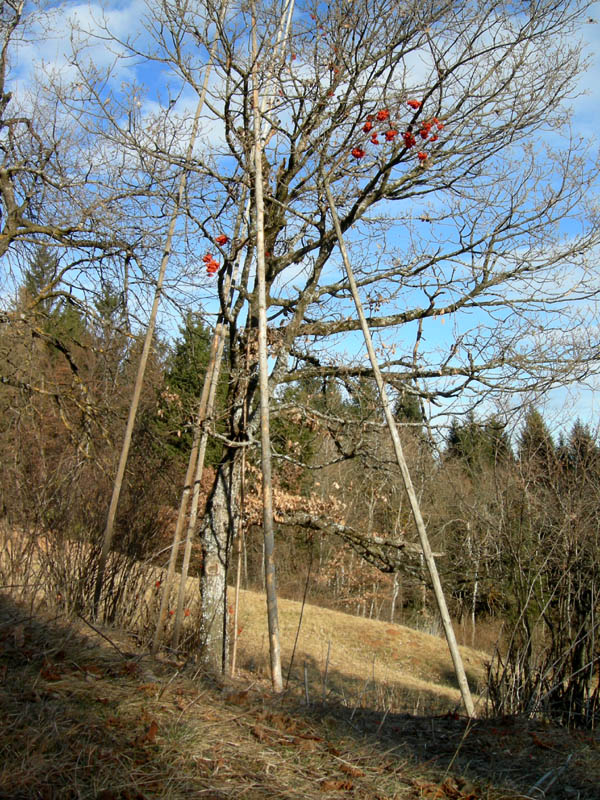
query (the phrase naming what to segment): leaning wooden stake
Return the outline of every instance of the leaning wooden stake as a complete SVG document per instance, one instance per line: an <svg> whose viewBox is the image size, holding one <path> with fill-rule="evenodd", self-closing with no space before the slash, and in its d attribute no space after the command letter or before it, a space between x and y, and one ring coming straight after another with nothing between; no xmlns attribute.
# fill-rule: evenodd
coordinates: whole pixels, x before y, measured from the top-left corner
<svg viewBox="0 0 600 800"><path fill-rule="evenodd" d="M274 558L274 539L269 404L269 386L267 342L266 293L264 233L264 213L261 120L259 100L257 50L256 20L253 7L252 34L253 79L254 157L254 182L256 221L256 249L258 296L258 329L259 375L261 433L261 454L263 509L263 530L265 553L265 584L266 588L272 686L275 692L281 692L283 688L281 666L280 643Z"/></svg>
<svg viewBox="0 0 600 800"><path fill-rule="evenodd" d="M231 663L230 668L232 677L235 676L237 657L239 607L243 546L244 548L245 522L244 516L245 500L246 448L243 448L241 458L241 470L240 483L239 506L237 537L236 581L234 599L234 612L232 646ZM246 382L246 392L248 383L249 357L250 342L248 337L246 344L245 364ZM242 411L242 430L246 431L247 417L247 403L244 403Z"/></svg>
<svg viewBox="0 0 600 800"><path fill-rule="evenodd" d="M402 476L419 536L424 557L429 573L448 644L466 712L469 717L473 717L475 712L461 656L459 651L436 565L429 541L419 504L403 452L400 439L383 380L349 259L334 201L327 181L325 187L334 226L352 294L361 326L373 372L379 391L384 412L393 443L397 460Z"/></svg>
<svg viewBox="0 0 600 800"><path fill-rule="evenodd" d="M193 541L197 518L201 483L204 469L207 444L208 440L208 431L203 428L198 450L188 524L180 579L172 645L175 649L179 646L184 610L185 594ZM219 321L216 328L211 353L211 361L207 370L205 381L208 386L208 398L205 413L197 423L199 429L212 417L215 404L216 391L220 375L224 346L223 323Z"/></svg>
<svg viewBox="0 0 600 800"><path fill-rule="evenodd" d="M215 335L213 339L206 373L194 428L194 436L186 473L184 487L181 495L177 521L173 539L166 577L163 581L161 603L151 653L156 654L160 646L160 641L166 620L168 607L180 543L188 508L190 494L194 477L196 473L202 425L207 415L212 377L218 356L220 338Z"/></svg>
<svg viewBox="0 0 600 800"><path fill-rule="evenodd" d="M177 195L171 216L156 284L152 307L139 364L118 466L109 507L97 572L93 602L94 618L98 616L106 566L112 543L117 510L135 422L145 375L146 368L153 339L157 316L163 289L164 278L170 257L176 225L184 198L189 168L185 166L180 176ZM186 154L185 164L190 164L199 128L200 116L204 104L212 62L216 48L216 42L212 49L209 63L206 69L204 82L198 102Z"/></svg>

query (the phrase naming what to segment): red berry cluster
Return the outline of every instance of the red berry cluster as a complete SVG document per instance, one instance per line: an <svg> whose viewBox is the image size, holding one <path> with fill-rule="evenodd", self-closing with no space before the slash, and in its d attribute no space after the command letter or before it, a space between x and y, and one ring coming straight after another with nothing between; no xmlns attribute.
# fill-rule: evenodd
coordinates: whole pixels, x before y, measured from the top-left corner
<svg viewBox="0 0 600 800"><path fill-rule="evenodd" d="M216 261L211 253L206 253L202 259L206 265L207 274L212 275L218 272L220 264Z"/></svg>
<svg viewBox="0 0 600 800"><path fill-rule="evenodd" d="M207 253L203 256L203 260L206 265L207 275L215 275L218 271L220 266L211 253ZM229 239L226 234L220 234L213 239L217 245L222 246L228 243Z"/></svg>
<svg viewBox="0 0 600 800"><path fill-rule="evenodd" d="M374 122L387 122L390 118L390 111L386 108L380 110L374 115L368 115L362 129L363 133L370 134L370 144L380 145L379 132L374 129ZM434 117L422 123L418 133L423 141L435 142L438 138L438 131L443 129L444 125L438 118ZM406 149L412 149L417 143L417 139L410 129L401 134ZM386 142L392 142L400 132L389 122L389 128L383 133ZM362 159L366 154L364 147L357 146L352 149L351 155L358 160ZM406 102L411 109L418 110L422 105L421 100L411 99ZM421 163L427 161L428 155L425 151L419 151L417 157Z"/></svg>

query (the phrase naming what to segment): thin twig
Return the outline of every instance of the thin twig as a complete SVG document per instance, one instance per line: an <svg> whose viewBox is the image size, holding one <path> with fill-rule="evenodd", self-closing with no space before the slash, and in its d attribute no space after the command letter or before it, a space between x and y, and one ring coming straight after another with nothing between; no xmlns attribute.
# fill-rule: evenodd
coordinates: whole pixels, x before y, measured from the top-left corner
<svg viewBox="0 0 600 800"><path fill-rule="evenodd" d="M378 736L384 724L390 709L389 705L388 707L385 711L380 722L375 735Z"/></svg>
<svg viewBox="0 0 600 800"><path fill-rule="evenodd" d="M310 557L305 584L299 619L291 657L287 675L285 688L287 689L289 685L290 677L295 655L304 612L310 578L313 559L313 549L311 548L310 553Z"/></svg>
<svg viewBox="0 0 600 800"><path fill-rule="evenodd" d="M177 719L177 723L179 723L183 715L190 707L196 703L207 694L208 690L199 693L196 698L189 702L181 711Z"/></svg>
<svg viewBox="0 0 600 800"><path fill-rule="evenodd" d="M120 648L107 636L90 622L81 615L80 613L76 612L78 617L87 625L110 644L119 654L123 659L128 660L132 657L129 655L120 650Z"/></svg>
<svg viewBox="0 0 600 800"><path fill-rule="evenodd" d="M567 768L574 754L570 753L565 762L560 767L551 769L546 773L530 788L529 793L531 794L535 791L545 795L546 791L550 788ZM548 778L552 778L543 789L542 787Z"/></svg>
<svg viewBox="0 0 600 800"><path fill-rule="evenodd" d="M305 694L306 704L308 708L310 705L309 689L308 682L308 673L307 664L305 660L304 665L304 680Z"/></svg>
<svg viewBox="0 0 600 800"><path fill-rule="evenodd" d="M328 673L330 655L331 645L331 638L328 641L328 647L326 660L324 673L322 698L324 702L326 698L326 692Z"/></svg>

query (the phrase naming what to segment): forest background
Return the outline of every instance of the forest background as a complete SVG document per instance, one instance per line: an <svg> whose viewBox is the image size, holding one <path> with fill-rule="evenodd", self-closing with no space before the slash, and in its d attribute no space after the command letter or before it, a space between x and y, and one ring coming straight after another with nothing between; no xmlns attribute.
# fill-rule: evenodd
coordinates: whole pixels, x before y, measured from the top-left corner
<svg viewBox="0 0 600 800"><path fill-rule="evenodd" d="M580 119L574 131L571 111L585 71L580 32L594 27L591 7L583 3L403 4L386 16L372 2L295 5L287 22L288 4L147 3L127 9L27 4L13 0L2 5L3 30L0 85L3 306L0 331L2 485L1 512L10 545L2 583L21 586L22 570L43 559L47 594L68 609L126 625L140 594L141 562L166 566L186 471L215 330L223 331L224 359L212 412L200 421L208 447L190 570L202 583L201 619L185 621L185 648L202 648L215 663L228 661L226 585L235 575L233 546L238 537L242 585L262 586L265 560L258 432L260 268L266 279L277 575L280 593L300 599L310 576L312 601L354 613L435 628L435 616L414 529L369 364L365 360L325 196L332 189L405 450L453 615L470 644L490 625L501 646L487 688L498 711L547 712L570 722L593 724L598 711L598 559L600 452L595 429L567 408L559 420L540 411L550 391L593 381L597 365L597 155ZM132 392L143 353L148 355L107 565L103 564L103 538ZM158 332L146 335L151 305L161 302ZM53 47L54 57L36 62L41 43ZM262 237L256 194L264 188ZM261 34L254 54L248 33L252 27Z"/></svg>

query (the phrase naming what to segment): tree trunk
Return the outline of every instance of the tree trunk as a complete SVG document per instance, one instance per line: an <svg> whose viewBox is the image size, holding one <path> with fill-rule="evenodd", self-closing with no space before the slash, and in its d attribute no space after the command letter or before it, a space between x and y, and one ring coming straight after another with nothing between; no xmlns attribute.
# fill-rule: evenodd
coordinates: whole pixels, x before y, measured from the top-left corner
<svg viewBox="0 0 600 800"><path fill-rule="evenodd" d="M204 521L204 528L202 534L202 554L203 558L200 585L201 602L200 625L202 644L200 656L205 666L217 671L225 671L228 659L227 624L229 619L226 592L230 550L230 546L238 512L236 505L239 489L240 470L238 460L232 452L229 459L222 463L218 471L214 489Z"/></svg>

